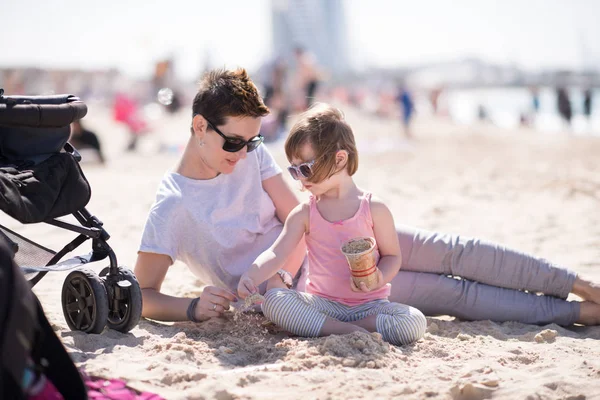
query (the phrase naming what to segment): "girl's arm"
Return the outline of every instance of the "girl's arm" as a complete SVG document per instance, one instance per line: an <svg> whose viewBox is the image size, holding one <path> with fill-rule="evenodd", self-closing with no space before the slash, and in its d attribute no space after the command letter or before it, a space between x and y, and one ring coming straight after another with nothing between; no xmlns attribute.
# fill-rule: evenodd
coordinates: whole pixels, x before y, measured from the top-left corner
<svg viewBox="0 0 600 400"><path fill-rule="evenodd" d="M286 182L281 174L278 174L261 182L263 187L272 200L276 210L276 215L279 220L284 223L293 209L300 204L296 195ZM288 272L295 277L306 255L306 246L303 237L296 247L295 251L288 257L285 263L281 268ZM270 287L274 287L283 286L279 276L274 276L270 283Z"/></svg>
<svg viewBox="0 0 600 400"><path fill-rule="evenodd" d="M393 217L388 207L378 198L371 198L371 212L374 228L374 232L381 258L378 264L378 268L381 272L383 276L383 282L381 286L390 282L397 274L400 269L402 258L397 232L395 226Z"/></svg>
<svg viewBox="0 0 600 400"><path fill-rule="evenodd" d="M285 222L282 232L271 247L259 255L247 272L242 275L238 288L238 293L241 298L245 298L249 295L256 292L258 285L275 275L277 271L281 269L287 259L296 249L303 237L307 229L308 224L308 206L304 204L300 204L292 210Z"/></svg>
<svg viewBox="0 0 600 400"><path fill-rule="evenodd" d="M380 200L373 197L370 204L373 223L374 234L376 239L380 255L380 259L378 265L379 283L374 287L368 288L363 281L358 288L352 283L353 290L367 292L380 288L391 281L395 277L399 270L402 262L401 252L393 217L388 207Z"/></svg>

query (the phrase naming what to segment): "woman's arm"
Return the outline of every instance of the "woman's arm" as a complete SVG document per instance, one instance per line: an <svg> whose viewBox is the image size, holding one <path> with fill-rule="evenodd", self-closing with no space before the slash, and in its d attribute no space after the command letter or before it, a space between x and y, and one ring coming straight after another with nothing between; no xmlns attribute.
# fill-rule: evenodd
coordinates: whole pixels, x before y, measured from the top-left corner
<svg viewBox="0 0 600 400"><path fill-rule="evenodd" d="M281 173L261 182L264 190L265 190L275 205L276 215L280 222L285 223L286 220L289 214L300 202L294 193L285 181Z"/></svg>
<svg viewBox="0 0 600 400"><path fill-rule="evenodd" d="M289 256L293 254L307 229L308 217L308 208L305 204L300 204L290 214L285 223L282 232L271 247L258 256L248 271L244 273L240 280L238 288L238 294L243 298L252 293L256 292L256 287L268 279L275 275L278 270L282 268Z"/></svg>
<svg viewBox="0 0 600 400"><path fill-rule="evenodd" d="M169 256L155 253L139 252L134 271L142 290L143 304L142 316L148 318L164 321L179 321L188 320L186 312L193 298L181 298L167 295L160 292L161 286L172 262ZM228 291L217 287L207 286L203 291L193 313L197 321L201 321L218 316L229 307L229 303L235 300L235 296Z"/></svg>

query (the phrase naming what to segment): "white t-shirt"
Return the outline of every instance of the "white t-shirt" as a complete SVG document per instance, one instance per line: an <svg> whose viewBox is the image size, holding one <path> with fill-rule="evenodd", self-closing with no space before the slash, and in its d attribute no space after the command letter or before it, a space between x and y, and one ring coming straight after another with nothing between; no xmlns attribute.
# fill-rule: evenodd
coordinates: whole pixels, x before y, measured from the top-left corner
<svg viewBox="0 0 600 400"><path fill-rule="evenodd" d="M151 208L144 230L139 251L168 255L173 260L183 261L199 279L208 284L229 288L235 292L240 277L249 267L258 255L272 245L282 230L282 223L277 219L273 202L262 186L262 182L282 172L265 146L261 145L239 162L232 174L221 174L210 180L194 180L173 172L166 173L158 188L155 202Z"/></svg>

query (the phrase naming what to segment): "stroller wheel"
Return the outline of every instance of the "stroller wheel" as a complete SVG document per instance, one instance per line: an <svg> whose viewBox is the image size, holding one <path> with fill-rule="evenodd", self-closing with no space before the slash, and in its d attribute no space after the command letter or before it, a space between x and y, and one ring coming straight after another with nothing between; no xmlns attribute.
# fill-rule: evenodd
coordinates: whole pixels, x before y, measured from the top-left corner
<svg viewBox="0 0 600 400"><path fill-rule="evenodd" d="M92 271L88 269L81 269L69 273L64 282L62 290L62 305L65 318L68 325L71 330L77 330L89 333L101 333L106 325L108 314L108 306L107 293L101 279Z"/></svg>
<svg viewBox="0 0 600 400"><path fill-rule="evenodd" d="M125 333L128 332L136 326L141 318L142 308L142 293L137 279L131 270L121 265L118 269L118 275L114 276L108 275L109 267L105 268L100 272L100 276L104 279L104 283L108 296L110 306L107 323L109 328Z"/></svg>

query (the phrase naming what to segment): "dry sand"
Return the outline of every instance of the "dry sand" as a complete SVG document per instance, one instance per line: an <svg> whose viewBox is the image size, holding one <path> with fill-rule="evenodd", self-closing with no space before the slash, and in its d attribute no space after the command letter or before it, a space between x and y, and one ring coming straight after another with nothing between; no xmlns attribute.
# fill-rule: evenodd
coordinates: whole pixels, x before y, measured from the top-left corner
<svg viewBox="0 0 600 400"><path fill-rule="evenodd" d="M467 322L448 317L429 318L425 338L412 346L392 347L375 335L360 334L314 339L293 337L261 324L265 318L255 314L238 316L235 324L233 314L200 324L186 323L165 324L143 319L128 335L109 330L98 336L69 331L64 319L59 298L65 273L51 273L35 287L51 323L77 363L90 373L123 378L136 388L154 391L169 399L279 399L390 398L481 399L489 397L507 399L600 399L600 327L531 326L518 323ZM600 281L600 139L541 134L528 130L505 132L488 126L460 127L444 121L418 120L415 129L418 139L410 144L401 141L397 121L382 120L346 110L359 138L361 161L357 179L360 186L377 194L388 202L398 223L489 239L553 260ZM90 106L88 126L98 131L104 141L109 159L107 167L83 164L94 193L88 208L104 222L120 262L133 267L140 235L159 180L177 158L176 151L156 153L157 134L144 141L138 154L122 153L126 141L124 129L112 123L100 106ZM202 286L181 263L172 267L163 286L167 293L182 296L198 296ZM50 226L24 226L2 219L10 226L54 249L75 236ZM188 138L187 113L164 124L161 136L171 150ZM281 165L285 165L281 142L269 146Z"/></svg>

